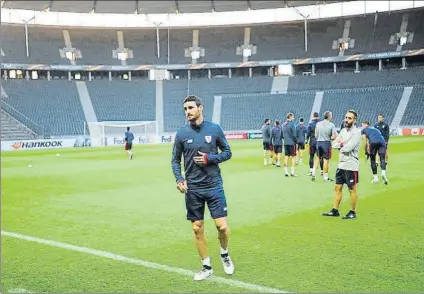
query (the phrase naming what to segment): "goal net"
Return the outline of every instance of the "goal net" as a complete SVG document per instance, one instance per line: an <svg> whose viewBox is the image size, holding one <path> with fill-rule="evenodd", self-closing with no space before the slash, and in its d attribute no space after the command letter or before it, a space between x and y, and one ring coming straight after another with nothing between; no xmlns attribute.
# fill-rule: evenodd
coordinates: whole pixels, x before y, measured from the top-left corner
<svg viewBox="0 0 424 294"><path fill-rule="evenodd" d="M88 127L92 142L92 146L99 147L119 145L125 145L124 136L128 126L130 130L134 135L133 145L141 144L156 143L158 134L157 121L104 121L102 122L88 122Z"/></svg>

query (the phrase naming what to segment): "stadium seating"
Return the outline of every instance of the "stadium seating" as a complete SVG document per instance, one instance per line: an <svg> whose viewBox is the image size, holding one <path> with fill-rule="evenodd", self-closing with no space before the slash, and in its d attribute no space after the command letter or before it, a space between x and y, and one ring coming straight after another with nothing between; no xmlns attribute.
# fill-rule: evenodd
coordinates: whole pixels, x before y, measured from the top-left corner
<svg viewBox="0 0 424 294"><path fill-rule="evenodd" d="M252 61L315 57L338 56L338 50L332 49L334 41L342 37L346 19L352 20L348 38L355 39L355 46L347 50L344 54L349 55L364 53L396 51L398 45L389 43L390 37L400 31L403 16L406 12L409 16L407 31L414 32L413 42L405 45L400 49L420 49L424 46L423 27L424 9L410 12L400 11L389 13L378 13L376 18L374 14L343 19L311 20L308 24L308 52L304 51L304 22L278 24L256 25L251 26L251 33L250 44L257 46L257 53L249 57ZM4 61L23 63L69 64L68 60L60 58L59 49L65 47L62 29L47 27L29 27L29 40L30 56L26 58L24 25L2 25L1 36L3 49L5 54ZM77 64L121 64L117 59L112 58L112 51L118 47L117 29L79 29L69 28L72 46L80 50L83 56L82 60L77 60ZM233 27L199 28L199 46L205 49L205 55L198 62L236 62L241 61L242 57L236 54L236 48L244 43L244 27ZM128 60L128 64L168 64L168 30L163 28L159 30L159 57L157 53L156 29L123 29L124 46L134 51L134 58ZM190 64L190 58L184 57L184 50L193 45L193 29L170 29L169 34L169 63Z"/></svg>
<svg viewBox="0 0 424 294"><path fill-rule="evenodd" d="M273 78L267 77L245 78L241 77L235 77L230 79L223 78L209 79L178 80L166 81L164 83L164 117L166 118L164 124L164 131L169 132L175 131L179 127L183 125L185 121L184 112L182 106L182 101L185 95L190 94L195 94L202 98L205 107L204 114L207 120L212 120L214 100L214 95L231 94L243 92L250 93L270 93ZM232 110L239 113L239 109Z"/></svg>
<svg viewBox="0 0 424 294"><path fill-rule="evenodd" d="M424 126L424 85L420 86L415 86L410 97L408 104L401 122L401 126Z"/></svg>
<svg viewBox="0 0 424 294"><path fill-rule="evenodd" d="M315 96L315 91L309 91L307 92L299 92L283 94L271 94L267 93L249 94L223 95L222 101L221 120L222 127L227 130L255 130L260 128L265 118L269 118L273 120L277 119L284 122L287 112L293 112L296 120L301 117L304 117L306 122L308 122Z"/></svg>
<svg viewBox="0 0 424 294"><path fill-rule="evenodd" d="M7 113L5 111L1 110L1 139L4 140L24 140L33 139L37 138L37 136L27 129L15 119Z"/></svg>
<svg viewBox="0 0 424 294"><path fill-rule="evenodd" d="M403 87L400 86L384 87L361 88L355 89L333 90L325 91L321 107L321 114L325 111L332 111L333 115L333 122L339 127L343 121L345 113L349 109L354 109L358 114L358 122L365 120L372 122L376 121L378 114L383 112L385 115L385 120L389 125L393 118L403 93Z"/></svg>
<svg viewBox="0 0 424 294"><path fill-rule="evenodd" d="M107 80L94 80L86 83L90 96L94 110L99 121L154 121L156 113L155 110L156 101L155 90L155 82L141 80L129 81L116 81L110 82Z"/></svg>
<svg viewBox="0 0 424 294"><path fill-rule="evenodd" d="M51 81L43 80L32 81L20 80L9 80L1 82L8 96L3 96L2 99L21 113L36 123L42 126L46 136L78 135L84 133L84 123L85 119L75 83L62 80Z"/></svg>
<svg viewBox="0 0 424 294"><path fill-rule="evenodd" d="M345 89L351 88L383 86L398 85L410 85L422 83L424 82L423 75L424 70L421 68L412 68L405 70L363 71L359 73L348 72L340 73L318 74L314 76L290 76L288 89L289 91L308 90Z"/></svg>
<svg viewBox="0 0 424 294"><path fill-rule="evenodd" d="M409 32L414 32L414 35L412 43L408 43L403 46L402 47L403 50L410 50L418 48L424 48L424 21L423 10L417 10L419 11L414 11L409 14L407 30Z"/></svg>
<svg viewBox="0 0 424 294"><path fill-rule="evenodd" d="M80 50L82 55L82 59L77 59L75 64L83 64L102 65L107 64L116 65L121 64L120 60L112 58L112 51L118 48L117 34L115 30L92 29L83 29L71 28L69 31L70 39L73 47ZM68 60L63 60L63 62L70 64Z"/></svg>

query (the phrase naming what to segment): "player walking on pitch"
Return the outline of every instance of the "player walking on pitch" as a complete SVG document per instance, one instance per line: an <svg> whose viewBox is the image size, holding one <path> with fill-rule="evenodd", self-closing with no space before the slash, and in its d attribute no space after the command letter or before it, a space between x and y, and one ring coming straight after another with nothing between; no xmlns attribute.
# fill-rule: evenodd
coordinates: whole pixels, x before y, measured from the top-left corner
<svg viewBox="0 0 424 294"><path fill-rule="evenodd" d="M385 160L386 156L386 141L382 134L377 128L371 127L368 121L362 121L362 129L361 133L366 147L367 152L370 157L371 167L373 175L372 184L378 183L377 167L376 160L376 156L378 153L380 160L380 166L382 171L381 176L383 180L386 185L388 184L388 180L386 174L386 164Z"/></svg>
<svg viewBox="0 0 424 294"><path fill-rule="evenodd" d="M272 129L270 125L270 119L265 119L264 124L261 128L263 141L264 157L263 161L265 166L266 165L267 165L269 160L269 164L272 164L272 155L271 150L272 152L271 143L271 135Z"/></svg>
<svg viewBox="0 0 424 294"><path fill-rule="evenodd" d="M301 117L299 120L299 125L297 126L296 127L297 143L297 147L298 151L296 162L299 163L303 163L303 158L305 147L305 143L307 131L307 127L304 124L304 118Z"/></svg>
<svg viewBox="0 0 424 294"><path fill-rule="evenodd" d="M310 171L308 175L311 176L313 171L315 154L317 153L317 149L316 145L317 143L315 135L315 132L316 124L320 121L318 112L314 112L312 120L309 124L307 129L306 144L309 144L309 163ZM321 175L323 175L323 159L320 159L317 154L317 156L321 171Z"/></svg>
<svg viewBox="0 0 424 294"><path fill-rule="evenodd" d="M225 273L231 275L234 271L234 265L229 255L228 247L229 237L229 230L227 220L227 206L219 164L228 160L232 157L232 152L220 125L204 120L203 115L203 105L202 100L194 95L190 95L183 101L185 114L189 124L177 130L172 155L172 168L177 184L177 188L180 192L185 194L185 200L187 212L187 219L191 221L196 246L204 267L194 275L194 280L200 281L205 279L213 274L210 257L208 251L204 228L204 220L205 204L207 203L209 210L218 231L218 237L220 244L220 253ZM184 155L185 180L181 173L181 159ZM219 148L222 153L217 153Z"/></svg>
<svg viewBox="0 0 424 294"><path fill-rule="evenodd" d="M339 206L342 199L342 188L345 183L348 187L350 194L351 202L350 200L351 210L342 219L352 219L356 218L357 191L356 188L359 178L358 179L359 163L359 154L361 139L361 131L356 126L357 113L353 110L349 110L345 116L345 127L340 132L333 142L332 147L340 151L338 167L336 171L336 177L334 199L334 204L332 209L328 212L322 214L323 216L340 217Z"/></svg>
<svg viewBox="0 0 424 294"><path fill-rule="evenodd" d="M377 120L378 120L374 127L380 131L384 138L386 142L386 147L385 160L386 166L388 162L388 153L387 148L388 150L388 144L390 136L390 127L385 121L384 123L384 118L383 114L380 113L378 116Z"/></svg>
<svg viewBox="0 0 424 294"><path fill-rule="evenodd" d="M281 158L282 149L283 141L283 136L282 129L278 120L275 120L274 124L275 124L274 128L272 129L271 136L272 145L273 147L276 159L276 167L281 167L281 162L280 164Z"/></svg>
<svg viewBox="0 0 424 294"><path fill-rule="evenodd" d="M295 171L296 159L296 147L297 139L296 128L294 122L293 123L294 117L294 113L288 113L286 117L287 119L282 126L283 137L284 141L284 147L285 157L284 162L285 176L287 177L289 176L288 169L288 165L289 157L291 157L291 176L296 177Z"/></svg>
<svg viewBox="0 0 424 294"><path fill-rule="evenodd" d="M126 143L125 144L125 149L129 156L129 159L132 160L133 158L132 147L132 143L134 139L134 135L133 134L130 130L130 127L127 127L127 130L124 135L125 139L124 139Z"/></svg>
<svg viewBox="0 0 424 294"><path fill-rule="evenodd" d="M323 159L323 169L324 181L329 182L334 181L328 177L329 161L331 158L332 153L331 152L331 140L336 139L337 133L335 125L331 122L332 118L332 114L329 110L324 113L324 120L317 123L315 130L315 135L317 142L317 151L319 159ZM316 180L315 179L315 173L318 166L319 161L315 160L312 172L312 181Z"/></svg>

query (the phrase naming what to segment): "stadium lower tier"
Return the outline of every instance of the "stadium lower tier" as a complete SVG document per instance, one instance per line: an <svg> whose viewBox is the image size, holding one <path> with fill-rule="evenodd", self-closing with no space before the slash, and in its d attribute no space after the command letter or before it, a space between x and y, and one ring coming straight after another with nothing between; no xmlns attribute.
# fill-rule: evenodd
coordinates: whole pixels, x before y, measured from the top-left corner
<svg viewBox="0 0 424 294"><path fill-rule="evenodd" d="M209 79L165 81L159 84L164 88L158 92L158 84L154 81L139 80L133 81L112 81L100 80L89 82L81 82L58 80L5 80L2 86L2 120L24 125L35 133L40 132L44 137L89 134L86 121L157 121L159 132L173 132L185 123L182 101L187 94L195 94L202 98L205 106L204 114L206 119L219 122L225 130L254 130L260 128L265 118L284 120L286 113L293 112L296 119L303 117L308 122L312 112L333 111L335 125L339 126L347 109L355 109L359 115L358 121L367 120L374 122L379 113L383 113L388 124L394 126L413 126L424 125L424 85L420 84L377 85L359 86L341 89L289 90L282 88L276 90L277 78L259 77L260 78ZM2 123L2 139L15 139L13 129L10 124Z"/></svg>

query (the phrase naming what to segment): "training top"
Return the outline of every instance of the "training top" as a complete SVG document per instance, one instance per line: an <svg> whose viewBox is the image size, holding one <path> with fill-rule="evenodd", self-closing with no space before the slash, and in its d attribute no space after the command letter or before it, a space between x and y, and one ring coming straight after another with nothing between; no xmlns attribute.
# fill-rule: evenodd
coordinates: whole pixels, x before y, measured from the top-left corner
<svg viewBox="0 0 424 294"><path fill-rule="evenodd" d="M383 122L378 122L373 126L380 131L384 138L386 142L388 142L390 137L390 127L387 123Z"/></svg>
<svg viewBox="0 0 424 294"><path fill-rule="evenodd" d="M132 132L126 131L125 134L125 141L130 144L132 144L133 140L134 140L134 136Z"/></svg>
<svg viewBox="0 0 424 294"><path fill-rule="evenodd" d="M286 145L291 146L296 144L297 140L296 127L293 121L287 121L283 123L282 128L283 133L284 145Z"/></svg>
<svg viewBox="0 0 424 294"><path fill-rule="evenodd" d="M366 127L368 128L363 128L361 132L362 135L365 135L368 140L369 144L380 143L384 145L386 144L386 142L383 136L379 130L373 127Z"/></svg>
<svg viewBox="0 0 424 294"><path fill-rule="evenodd" d="M272 134L272 129L270 125L269 124L265 124L261 127L263 142L266 143L270 143L271 138Z"/></svg>
<svg viewBox="0 0 424 294"><path fill-rule="evenodd" d="M232 157L232 153L224 133L220 125L214 123L209 121L204 121L199 125L188 124L177 130L174 143L171 163L173 173L177 182L184 181L181 171L181 157L184 156L184 162L185 178L189 190L194 191L205 191L218 189L223 187L223 182L220 169L219 164L228 160ZM201 167L194 162L193 157L200 156L199 151L205 153L206 165ZM218 148L222 152L218 154Z"/></svg>
<svg viewBox="0 0 424 294"><path fill-rule="evenodd" d="M275 146L282 146L283 134L282 129L280 124L279 126L272 127L272 137L271 135L272 141L272 145Z"/></svg>
<svg viewBox="0 0 424 294"><path fill-rule="evenodd" d="M344 170L355 171L359 171L359 153L361 141L361 130L354 125L350 128L343 128L338 135L336 139L332 142L332 147L340 150L338 168Z"/></svg>
<svg viewBox="0 0 424 294"><path fill-rule="evenodd" d="M309 124L307 130L307 134L306 141L309 142L310 145L315 145L316 142L315 131L317 123L321 120L318 119L313 119Z"/></svg>
<svg viewBox="0 0 424 294"><path fill-rule="evenodd" d="M307 128L304 124L300 124L296 127L296 131L297 143L303 143L304 145L305 141L307 132Z"/></svg>
<svg viewBox="0 0 424 294"><path fill-rule="evenodd" d="M317 136L316 138L318 142L327 142L331 141L332 134L337 132L335 125L331 122L327 120L321 120L323 121L319 121L316 126Z"/></svg>

